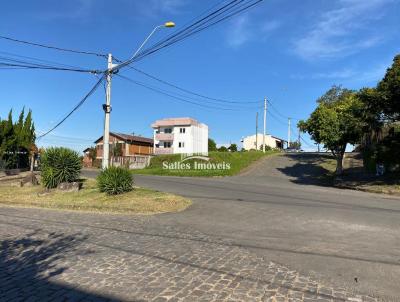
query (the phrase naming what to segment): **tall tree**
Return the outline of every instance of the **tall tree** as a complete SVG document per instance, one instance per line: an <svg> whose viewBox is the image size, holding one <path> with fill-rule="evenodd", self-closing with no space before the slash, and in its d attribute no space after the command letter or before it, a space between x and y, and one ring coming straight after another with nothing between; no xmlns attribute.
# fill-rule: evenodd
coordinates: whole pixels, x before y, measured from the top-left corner
<svg viewBox="0 0 400 302"><path fill-rule="evenodd" d="M238 150L237 145L233 143L228 147L228 150L231 152L237 152Z"/></svg>
<svg viewBox="0 0 400 302"><path fill-rule="evenodd" d="M363 123L361 119L357 118L357 114L361 109L361 103L353 91L336 86L334 86L317 100L318 106L307 121L300 121L298 125L301 130L308 133L317 143L322 144L334 155L337 161L336 170L336 174L342 174L343 170L343 159L347 144L355 144L360 140Z"/></svg>
<svg viewBox="0 0 400 302"><path fill-rule="evenodd" d="M35 140L35 135L34 124L32 120L32 114L30 110L25 118L25 111L23 108L16 123L13 122L12 114L12 110L10 110L7 120L2 120L0 123L0 156L5 162L7 168L14 168L23 166L24 167L28 166L29 160L29 152L34 144Z"/></svg>
<svg viewBox="0 0 400 302"><path fill-rule="evenodd" d="M217 148L216 143L213 139L209 138L208 141L208 151L217 151Z"/></svg>
<svg viewBox="0 0 400 302"><path fill-rule="evenodd" d="M392 66L388 68L384 77L378 84L377 91L380 95L378 107L382 113L387 119L392 121L396 121L400 120L400 54L394 58Z"/></svg>

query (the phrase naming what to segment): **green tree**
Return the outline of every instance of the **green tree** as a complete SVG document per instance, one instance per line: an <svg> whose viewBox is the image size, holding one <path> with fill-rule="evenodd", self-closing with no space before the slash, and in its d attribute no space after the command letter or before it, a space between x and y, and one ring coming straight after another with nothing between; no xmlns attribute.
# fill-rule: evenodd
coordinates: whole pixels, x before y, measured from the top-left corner
<svg viewBox="0 0 400 302"><path fill-rule="evenodd" d="M237 152L238 150L237 145L233 143L234 144L231 144L228 148L229 151L232 152Z"/></svg>
<svg viewBox="0 0 400 302"><path fill-rule="evenodd" d="M17 122L13 123L12 113L11 109L6 120L0 121L0 156L5 163L6 168L12 168L27 167L29 164L29 152L32 148L35 142L35 130L32 118L32 113L30 110L25 118L25 109L23 109L20 114Z"/></svg>
<svg viewBox="0 0 400 302"><path fill-rule="evenodd" d="M358 93L358 97L363 105L363 110L359 112L359 116L364 122L363 136L360 148L363 154L364 159L364 163L367 169L374 170L376 162L383 163L390 169L400 165L400 159L397 155L400 144L399 126L400 116L400 54L394 58L392 66L388 68L384 77L375 88L363 88Z"/></svg>
<svg viewBox="0 0 400 302"><path fill-rule="evenodd" d="M217 151L217 148L216 143L213 139L209 138L208 141L208 151Z"/></svg>
<svg viewBox="0 0 400 302"><path fill-rule="evenodd" d="M347 144L356 144L360 139L362 131L363 121L358 117L358 113L362 108L362 104L354 92L337 86L334 86L317 100L318 106L306 121L300 121L298 125L301 130L308 133L312 138L316 142L324 145L324 147L331 151L337 161L336 170L336 174L342 174L343 170L343 159Z"/></svg>
<svg viewBox="0 0 400 302"><path fill-rule="evenodd" d="M378 84L376 89L379 95L378 102L376 106L382 113L387 120L396 121L400 120L400 54L394 58L392 66L388 68L384 77Z"/></svg>
<svg viewBox="0 0 400 302"><path fill-rule="evenodd" d="M221 152L226 152L229 150L224 146L220 146L222 147L218 148L218 151Z"/></svg>
<svg viewBox="0 0 400 302"><path fill-rule="evenodd" d="M294 142L290 142L289 147L293 149L300 150L301 148L301 143L298 141L292 141Z"/></svg>

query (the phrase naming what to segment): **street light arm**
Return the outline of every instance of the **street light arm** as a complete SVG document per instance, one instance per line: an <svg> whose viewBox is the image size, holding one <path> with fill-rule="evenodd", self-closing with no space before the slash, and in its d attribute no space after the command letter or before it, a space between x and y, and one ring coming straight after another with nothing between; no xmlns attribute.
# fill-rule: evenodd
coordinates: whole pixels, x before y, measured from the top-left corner
<svg viewBox="0 0 400 302"><path fill-rule="evenodd" d="M146 38L140 46L131 57L127 60L111 68L111 71L115 71L129 64L135 57L144 46L154 33L160 28L166 26L164 25L157 25L152 31Z"/></svg>
<svg viewBox="0 0 400 302"><path fill-rule="evenodd" d="M139 52L147 42L150 38L159 28L164 27L164 25L159 25L157 26L153 29L153 30L147 37L136 51L128 61L131 61Z"/></svg>

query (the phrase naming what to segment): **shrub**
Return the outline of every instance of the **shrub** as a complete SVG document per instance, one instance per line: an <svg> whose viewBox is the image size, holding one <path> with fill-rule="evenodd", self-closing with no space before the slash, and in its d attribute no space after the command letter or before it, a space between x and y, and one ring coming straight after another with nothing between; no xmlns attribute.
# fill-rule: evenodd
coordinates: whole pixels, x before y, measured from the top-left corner
<svg viewBox="0 0 400 302"><path fill-rule="evenodd" d="M59 183L66 182L72 182L77 180L80 174L81 167L81 161L78 153L70 149L61 147L53 147L45 150L41 155L41 166L42 174L41 172L42 184L47 188L53 188L57 187Z"/></svg>
<svg viewBox="0 0 400 302"><path fill-rule="evenodd" d="M114 195L119 194L133 190L133 179L131 174L129 170L125 168L117 167L109 167L100 173L97 178L97 184L100 191L108 194L109 195Z"/></svg>

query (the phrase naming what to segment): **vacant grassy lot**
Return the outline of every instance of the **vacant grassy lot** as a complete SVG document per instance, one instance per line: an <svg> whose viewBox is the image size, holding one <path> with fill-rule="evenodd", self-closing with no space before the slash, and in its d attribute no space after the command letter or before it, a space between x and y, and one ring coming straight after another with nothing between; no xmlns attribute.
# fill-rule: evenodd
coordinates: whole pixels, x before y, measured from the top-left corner
<svg viewBox="0 0 400 302"><path fill-rule="evenodd" d="M144 169L136 170L132 170L132 174L146 174L157 175L180 176L204 176L208 177L215 176L226 176L238 174L243 169L247 167L252 163L261 158L267 156L278 153L275 151L267 151L265 154L260 151L251 151L249 152L210 152L209 155L210 159L208 162L200 160L193 160L185 161L185 163L190 165L190 169L184 169L180 168L174 169L165 169L162 163L177 163L181 161L181 157L179 154L169 155L162 155L154 157L151 162L150 166ZM224 163L230 165L230 169L195 169L195 162L200 163L222 164Z"/></svg>
<svg viewBox="0 0 400 302"><path fill-rule="evenodd" d="M84 180L83 187L79 192L62 192L55 190L43 195L44 190L41 186L29 187L1 187L0 194L0 204L15 206L40 207L46 208L72 210L118 213L135 214L150 214L168 212L174 212L183 210L190 205L190 200L171 194L140 188L136 188L132 191L124 194L113 196L109 196L98 191L95 180Z"/></svg>

